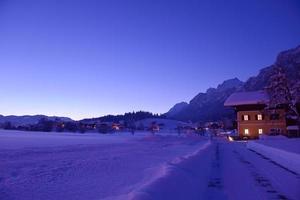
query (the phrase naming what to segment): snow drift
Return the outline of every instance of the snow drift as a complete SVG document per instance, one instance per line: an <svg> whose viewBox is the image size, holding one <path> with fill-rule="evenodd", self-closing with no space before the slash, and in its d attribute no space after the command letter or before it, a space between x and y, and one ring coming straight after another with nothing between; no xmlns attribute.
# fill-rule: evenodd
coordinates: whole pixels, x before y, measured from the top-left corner
<svg viewBox="0 0 300 200"><path fill-rule="evenodd" d="M300 174L300 155L296 153L290 152L280 149L272 147L257 143L258 142L250 141L252 142L248 142L247 147L248 148L253 150L267 157L281 165L299 174Z"/></svg>
<svg viewBox="0 0 300 200"><path fill-rule="evenodd" d="M207 169L203 169L203 160L205 152L204 151L212 142L208 141L194 152L181 157L178 157L172 161L161 166L156 176L155 176L147 183L138 189L132 192L127 197L132 200L149 200L180 199L197 199L201 193L205 189L206 185L203 185L203 179L207 179L207 174L203 173L203 171L207 171Z"/></svg>

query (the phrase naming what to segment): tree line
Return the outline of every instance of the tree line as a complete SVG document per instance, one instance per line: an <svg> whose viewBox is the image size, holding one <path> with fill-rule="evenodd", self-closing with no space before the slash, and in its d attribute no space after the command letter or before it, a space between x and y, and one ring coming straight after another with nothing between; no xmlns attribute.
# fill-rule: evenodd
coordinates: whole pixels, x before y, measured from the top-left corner
<svg viewBox="0 0 300 200"><path fill-rule="evenodd" d="M103 133L113 132L117 126L118 123L118 128L127 129L131 131L137 129L135 123L136 121L148 118L165 118L165 116L151 113L152 112L137 111L139 112L130 112L123 115L109 115L97 118L87 119L82 120L78 121L70 121L66 122L59 120L50 120L47 118L41 118L36 124L26 125L15 125L8 121L2 124L0 124L0 128L7 130L35 131L44 132L49 132L53 131L58 132L77 132L84 133L87 131L97 131ZM108 125L109 122L112 125Z"/></svg>

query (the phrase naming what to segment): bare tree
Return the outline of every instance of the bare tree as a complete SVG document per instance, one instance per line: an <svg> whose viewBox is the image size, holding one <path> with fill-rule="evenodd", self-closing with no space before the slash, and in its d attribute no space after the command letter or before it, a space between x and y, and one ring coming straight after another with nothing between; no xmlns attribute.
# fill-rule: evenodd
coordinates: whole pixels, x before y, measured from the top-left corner
<svg viewBox="0 0 300 200"><path fill-rule="evenodd" d="M270 109L275 109L281 107L287 107L288 113L288 117L290 117L296 120L299 127L300 121L299 112L297 109L297 105L300 101L300 81L298 80L292 82L287 79L285 72L283 68L279 66L278 65L275 69L275 73L270 77L268 88L267 86L266 89L270 97L270 99L268 107Z"/></svg>

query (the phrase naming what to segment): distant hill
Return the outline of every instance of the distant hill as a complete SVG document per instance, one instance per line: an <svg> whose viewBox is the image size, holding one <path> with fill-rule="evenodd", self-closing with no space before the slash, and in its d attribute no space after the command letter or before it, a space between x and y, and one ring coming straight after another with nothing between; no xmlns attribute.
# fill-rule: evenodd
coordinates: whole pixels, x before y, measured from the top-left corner
<svg viewBox="0 0 300 200"><path fill-rule="evenodd" d="M300 80L300 46L280 53L279 54L274 64L264 68L260 70L258 75L250 78L244 83L236 78L225 81L216 88L212 88L208 89L205 93L200 93L193 98L189 103L182 106L178 106L178 103L165 114L169 118L186 121L212 121L221 120L225 118L232 119L234 116L233 109L225 108L223 105L226 99L233 93L239 91L251 91L260 90L264 89L267 85L270 77L274 72L275 66L280 66L284 68L287 76L290 81L296 80Z"/></svg>
<svg viewBox="0 0 300 200"><path fill-rule="evenodd" d="M139 112L132 112L126 113L122 115L108 115L96 118L89 118L77 121L79 122L86 123L108 122L118 122L122 121L127 122L131 122L140 120L148 118L158 119L163 118L165 118L165 116L160 115L149 112L141 111L137 111ZM42 118L46 118L48 120L53 121L66 122L75 121L70 118L66 117L49 116L43 115L34 115L14 116L15 115L6 116L0 115L0 124L2 124L6 122L10 122L13 126L30 125L33 125L38 123Z"/></svg>
<svg viewBox="0 0 300 200"><path fill-rule="evenodd" d="M68 122L69 121L74 121L70 118L64 117L51 116L39 115L33 115L15 116L14 115L6 116L0 115L0 123L10 122L11 124L15 126L26 125L32 125L36 124L43 118L45 118L49 120L58 121Z"/></svg>

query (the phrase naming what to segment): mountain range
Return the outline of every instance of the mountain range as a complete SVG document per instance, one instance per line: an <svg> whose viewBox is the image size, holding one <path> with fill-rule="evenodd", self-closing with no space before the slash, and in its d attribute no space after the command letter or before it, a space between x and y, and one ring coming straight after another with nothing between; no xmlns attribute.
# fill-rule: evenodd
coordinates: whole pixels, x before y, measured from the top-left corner
<svg viewBox="0 0 300 200"><path fill-rule="evenodd" d="M98 118L81 120L83 121L108 120L114 121L115 120L125 120L129 117L131 119L140 120L149 117L167 118L182 121L202 122L215 121L234 118L234 113L233 109L224 107L224 102L232 93L240 91L252 91L264 89L268 84L269 78L274 72L276 66L280 66L285 69L287 77L290 81L300 80L300 46L280 53L279 53L274 64L271 65L260 70L257 76L250 77L245 83L236 78L226 80L215 88L209 88L206 92L197 94L189 103L185 102L182 102L175 105L166 113L162 116L154 115L151 113L146 112L128 113L123 115L115 116L110 115ZM72 119L65 117L57 117L55 116L51 117L43 115L7 116L0 115L0 124L7 122L11 122L15 126L30 124L36 124L43 118L54 121L73 121Z"/></svg>
<svg viewBox="0 0 300 200"><path fill-rule="evenodd" d="M232 93L240 91L250 91L261 90L265 88L268 84L269 78L274 72L276 66L280 66L285 70L287 77L289 81L293 81L300 80L300 45L298 47L279 53L276 60L274 64L271 65L260 70L259 74L256 76L250 77L245 83L236 78L230 79L217 86L217 88L210 88L204 93L200 93L195 96L189 103L183 102L179 103L175 105L165 114L168 118L185 121L204 121L202 122L211 121L216 121L226 119L233 119L234 115L234 111L232 109L224 107L224 102Z"/></svg>

